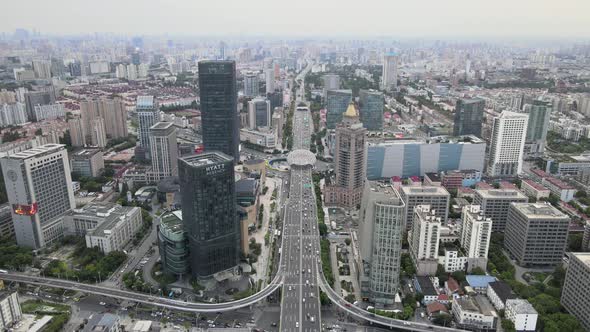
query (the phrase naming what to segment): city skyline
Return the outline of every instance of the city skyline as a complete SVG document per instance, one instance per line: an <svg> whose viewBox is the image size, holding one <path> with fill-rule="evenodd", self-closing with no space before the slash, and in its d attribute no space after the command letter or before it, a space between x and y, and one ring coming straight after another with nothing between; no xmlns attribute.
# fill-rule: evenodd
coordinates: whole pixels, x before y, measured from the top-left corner
<svg viewBox="0 0 590 332"><path fill-rule="evenodd" d="M371 0L350 10L338 2L331 0L318 3L307 0L299 1L295 9L305 13L305 20L315 24L299 25L300 20L287 17L282 4L266 0L244 3L234 3L229 6L225 3L211 2L205 3L183 0L175 2L173 6L152 0L140 2L136 1L117 2L110 0L101 2L102 11L91 11L82 3L69 0L63 0L56 3L33 3L26 1L9 3L5 13L27 12L27 15L6 15L0 21L0 31L10 33L19 28L32 29L48 34L72 34L103 33L161 35L207 35L216 36L227 35L250 36L365 36L422 37L547 37L590 37L590 23L584 14L590 10L590 3L583 0L565 0L561 2L525 0L514 2L504 0L476 5L466 0L447 2L428 0L418 2L392 3L376 0ZM253 15L266 18L262 20L252 20ZM223 13L222 19L210 13ZM105 13L108 19L102 19ZM68 8L67 12L60 8Z"/></svg>

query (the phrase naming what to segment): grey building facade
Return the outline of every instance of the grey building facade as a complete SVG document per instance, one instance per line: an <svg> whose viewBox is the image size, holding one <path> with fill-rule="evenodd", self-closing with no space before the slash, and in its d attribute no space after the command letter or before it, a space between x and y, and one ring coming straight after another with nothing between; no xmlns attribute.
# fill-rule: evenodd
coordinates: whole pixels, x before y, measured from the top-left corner
<svg viewBox="0 0 590 332"><path fill-rule="evenodd" d="M476 189L475 191L473 203L475 205L479 205L484 215L492 220L492 232L504 232L507 223L509 207L511 203L524 203L528 202L528 197L516 189Z"/></svg>
<svg viewBox="0 0 590 332"><path fill-rule="evenodd" d="M199 76L200 98L202 122L202 134L205 151L220 151L234 158L234 160L239 160L239 124L237 108L236 66L235 61L224 61L200 61L198 64Z"/></svg>
<svg viewBox="0 0 590 332"><path fill-rule="evenodd" d="M515 258L520 266L533 266L546 265L553 266L562 262L564 252L567 245L568 231L570 218L548 203L511 203L508 214L508 220L506 225L504 246Z"/></svg>
<svg viewBox="0 0 590 332"><path fill-rule="evenodd" d="M485 105L485 101L483 99L476 98L472 99L460 99L457 101L454 121L453 136L468 135L474 135L478 137L481 137L483 118L483 114Z"/></svg>
<svg viewBox="0 0 590 332"><path fill-rule="evenodd" d="M372 181L366 183L360 210L359 229L360 260L359 264L360 272L360 281L362 297L368 297L373 303L393 304L397 292L399 288L399 279L401 259L402 239L404 233L405 205L396 189L391 186Z"/></svg>
<svg viewBox="0 0 590 332"><path fill-rule="evenodd" d="M239 261L240 242L239 223L236 210L236 199L233 160L230 156L219 152L206 152L201 154L179 158L179 177L181 186L183 226L189 241L190 255L190 264L193 278L208 278L217 273L236 267Z"/></svg>
<svg viewBox="0 0 590 332"><path fill-rule="evenodd" d="M586 331L590 331L590 287L587 286L590 284L590 253L579 252L581 253L571 253L569 264L566 274L564 284L562 290L561 303L568 312L578 319Z"/></svg>
<svg viewBox="0 0 590 332"><path fill-rule="evenodd" d="M535 157L542 156L544 152L552 107L552 103L535 100L532 104L528 104L524 106L524 111L529 114L524 152L527 157Z"/></svg>
<svg viewBox="0 0 590 332"><path fill-rule="evenodd" d="M5 157L0 160L4 177L8 200L12 207L12 218L18 245L38 249L56 242L63 237L63 226L61 216L75 207L70 168L65 145L57 144L47 144L39 147L16 153Z"/></svg>

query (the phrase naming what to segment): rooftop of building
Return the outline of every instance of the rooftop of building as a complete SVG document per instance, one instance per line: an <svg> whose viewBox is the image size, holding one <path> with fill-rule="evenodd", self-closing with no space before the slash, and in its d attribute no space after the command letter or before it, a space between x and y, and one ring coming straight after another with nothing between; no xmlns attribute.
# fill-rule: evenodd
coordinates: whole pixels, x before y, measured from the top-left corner
<svg viewBox="0 0 590 332"><path fill-rule="evenodd" d="M496 278L492 276L482 275L467 275L466 278L467 282L471 287L476 288L487 288L489 284L489 283L493 282L497 280Z"/></svg>
<svg viewBox="0 0 590 332"><path fill-rule="evenodd" d="M138 96L136 102L136 108L153 108L154 106L154 96Z"/></svg>
<svg viewBox="0 0 590 332"><path fill-rule="evenodd" d="M189 165L197 167L201 167L231 161L233 160L233 158L223 153L214 151L215 152L206 152L199 154L195 155L191 155L179 158L179 160Z"/></svg>
<svg viewBox="0 0 590 332"><path fill-rule="evenodd" d="M172 122L156 122L152 127L151 125L150 130L166 130L172 127L173 129L174 125Z"/></svg>
<svg viewBox="0 0 590 332"><path fill-rule="evenodd" d="M73 159L76 160L84 160L89 159L96 155L96 154L101 153L101 149L91 149L87 148L74 152L72 155Z"/></svg>
<svg viewBox="0 0 590 332"><path fill-rule="evenodd" d="M439 174L435 172L427 172L426 174L425 172L425 177L427 177L433 182L441 182L441 178Z"/></svg>
<svg viewBox="0 0 590 332"><path fill-rule="evenodd" d="M414 207L414 212L419 218L422 221L430 222L435 223L439 223L441 222L441 218L436 216L435 213L436 212L433 208L432 210L430 205L418 205Z"/></svg>
<svg viewBox="0 0 590 332"><path fill-rule="evenodd" d="M358 112L354 104L355 103L351 101L348 106L345 112L344 112L343 116L348 117L358 117Z"/></svg>
<svg viewBox="0 0 590 332"><path fill-rule="evenodd" d="M473 312L477 312L483 315L488 316L497 316L497 314L489 300L482 295L475 295L473 296L466 296L455 300L458 305L464 310Z"/></svg>
<svg viewBox="0 0 590 332"><path fill-rule="evenodd" d="M450 277L449 278L447 281L447 288L452 292L458 292L460 291L460 287L458 282L454 279L454 278Z"/></svg>
<svg viewBox="0 0 590 332"><path fill-rule="evenodd" d="M514 183L507 181L500 181L499 184L499 188L502 189L517 189L518 191L518 188Z"/></svg>
<svg viewBox="0 0 590 332"><path fill-rule="evenodd" d="M479 103L483 101L485 102L485 100L481 98L462 98L460 99L463 104L472 104Z"/></svg>
<svg viewBox="0 0 590 332"><path fill-rule="evenodd" d="M380 137L368 141L369 146L391 146L403 144L485 144L485 141L478 137L473 135L465 135L463 136L436 136L428 138L416 138L411 137L407 138L391 139L384 140Z"/></svg>
<svg viewBox="0 0 590 332"><path fill-rule="evenodd" d="M433 314L434 313L443 312L448 313L449 311L447 307L443 304L439 302L435 301L433 302L428 304L426 308L429 315Z"/></svg>
<svg viewBox="0 0 590 332"><path fill-rule="evenodd" d="M590 154L580 154L582 155L572 156L568 156L573 159L577 162L590 162Z"/></svg>
<svg viewBox="0 0 590 332"><path fill-rule="evenodd" d="M440 195L450 196L449 192L443 187L437 186L402 186L401 191L406 195L420 195L425 196L423 195L434 196L442 196Z"/></svg>
<svg viewBox="0 0 590 332"><path fill-rule="evenodd" d="M5 300L7 298L11 296L16 292L14 291L6 290L6 289L4 290L0 290L0 302Z"/></svg>
<svg viewBox="0 0 590 332"><path fill-rule="evenodd" d="M416 279L420 287L421 293L426 296L434 296L438 295L438 294L429 276L416 276Z"/></svg>
<svg viewBox="0 0 590 332"><path fill-rule="evenodd" d="M119 320L118 316L108 313L103 314L93 314L88 321L82 332L93 332L110 331L117 324Z"/></svg>
<svg viewBox="0 0 590 332"><path fill-rule="evenodd" d="M352 95L352 90L348 89L334 89L332 90L328 90L327 93L328 95L333 94L341 94Z"/></svg>
<svg viewBox="0 0 590 332"><path fill-rule="evenodd" d="M523 214L530 218L531 217L546 219L551 218L558 218L556 219L568 218L565 214L552 205L548 203L512 203L511 207L519 211Z"/></svg>
<svg viewBox="0 0 590 332"><path fill-rule="evenodd" d="M506 307L512 307L514 312L517 314L538 314L538 313L530 303L530 302L524 299L508 299L506 302Z"/></svg>
<svg viewBox="0 0 590 332"><path fill-rule="evenodd" d="M497 189L476 189L475 192L479 195L484 198L491 199L503 199L501 198L512 199L516 198L519 199L527 199L527 196L523 194L523 193L516 189Z"/></svg>
<svg viewBox="0 0 590 332"><path fill-rule="evenodd" d="M512 288L506 283L502 281L494 281L489 283L489 287L491 287L494 292L500 299L503 303L510 299L514 299L517 297L516 296L512 290Z"/></svg>
<svg viewBox="0 0 590 332"><path fill-rule="evenodd" d="M579 252L575 253L570 253L569 255L574 257L581 261L589 270L590 268L590 252Z"/></svg>
<svg viewBox="0 0 590 332"><path fill-rule="evenodd" d="M542 170L538 169L532 169L531 168L530 173L532 173L532 174L542 178L548 177L551 175L546 172Z"/></svg>
<svg viewBox="0 0 590 332"><path fill-rule="evenodd" d="M522 182L525 183L530 186L537 190L542 191L549 191L549 189L538 183L532 180L528 179L523 179Z"/></svg>
<svg viewBox="0 0 590 332"><path fill-rule="evenodd" d="M235 188L236 194L240 195L243 194L255 194L258 184L258 180L253 178L244 178L246 179L241 179L236 182L235 184Z"/></svg>
<svg viewBox="0 0 590 332"><path fill-rule="evenodd" d="M390 198L389 204L395 204L399 206L404 206L404 203L399 194L399 193L392 185L377 181L367 181L366 184L371 192L384 194ZM382 201L384 200L379 200Z"/></svg>
<svg viewBox="0 0 590 332"><path fill-rule="evenodd" d="M528 118L528 114L524 113L516 112L505 110L500 113L499 118Z"/></svg>
<svg viewBox="0 0 590 332"><path fill-rule="evenodd" d="M12 154L7 156L7 158L14 159L27 159L36 157L51 153L57 152L65 148L65 144L47 144L30 149Z"/></svg>
<svg viewBox="0 0 590 332"><path fill-rule="evenodd" d="M160 227L167 229L170 233L179 233L177 234L183 233L182 211L180 210L175 211L163 214L160 218Z"/></svg>
<svg viewBox="0 0 590 332"><path fill-rule="evenodd" d="M139 207L123 206L114 203L104 202L96 203L92 202L81 208L72 210L67 212L66 215L81 218L96 219L101 220L100 224L90 232L95 235L99 235L108 234L115 225L126 218L127 215L134 210L139 210Z"/></svg>
<svg viewBox="0 0 590 332"><path fill-rule="evenodd" d="M568 190L575 189L573 186L559 179L552 177L545 177L544 180L545 181L558 188L562 190Z"/></svg>

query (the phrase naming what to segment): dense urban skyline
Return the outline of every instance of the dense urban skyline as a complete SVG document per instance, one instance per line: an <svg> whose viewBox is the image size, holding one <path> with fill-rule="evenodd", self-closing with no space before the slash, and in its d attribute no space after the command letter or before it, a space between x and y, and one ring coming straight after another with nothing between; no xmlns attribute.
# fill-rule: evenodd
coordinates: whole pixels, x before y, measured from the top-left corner
<svg viewBox="0 0 590 332"><path fill-rule="evenodd" d="M443 37L571 37L589 37L590 25L586 15L590 10L590 2L582 0L542 1L527 0L515 1L503 0L476 4L467 0L444 1L392 2L369 0L355 6L333 0L320 2L304 0L291 4L292 10L285 10L284 3L267 0L259 0L247 2L234 2L229 5L225 2L180 0L170 3L152 0L146 1L102 1L98 10L90 10L84 2L65 0L53 2L35 2L29 1L9 2L0 17L0 31L11 32L18 28L35 29L47 34L78 34L102 32L157 35L170 34L192 35L285 36L342 36ZM301 19L314 24L301 25Z"/></svg>

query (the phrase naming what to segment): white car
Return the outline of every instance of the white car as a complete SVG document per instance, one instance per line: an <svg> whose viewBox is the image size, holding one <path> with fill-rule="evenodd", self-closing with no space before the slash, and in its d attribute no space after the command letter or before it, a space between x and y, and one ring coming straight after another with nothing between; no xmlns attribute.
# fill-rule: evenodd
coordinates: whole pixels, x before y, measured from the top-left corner
<svg viewBox="0 0 590 332"><path fill-rule="evenodd" d="M100 302L99 304L103 306L107 305L106 304L105 302Z"/></svg>

